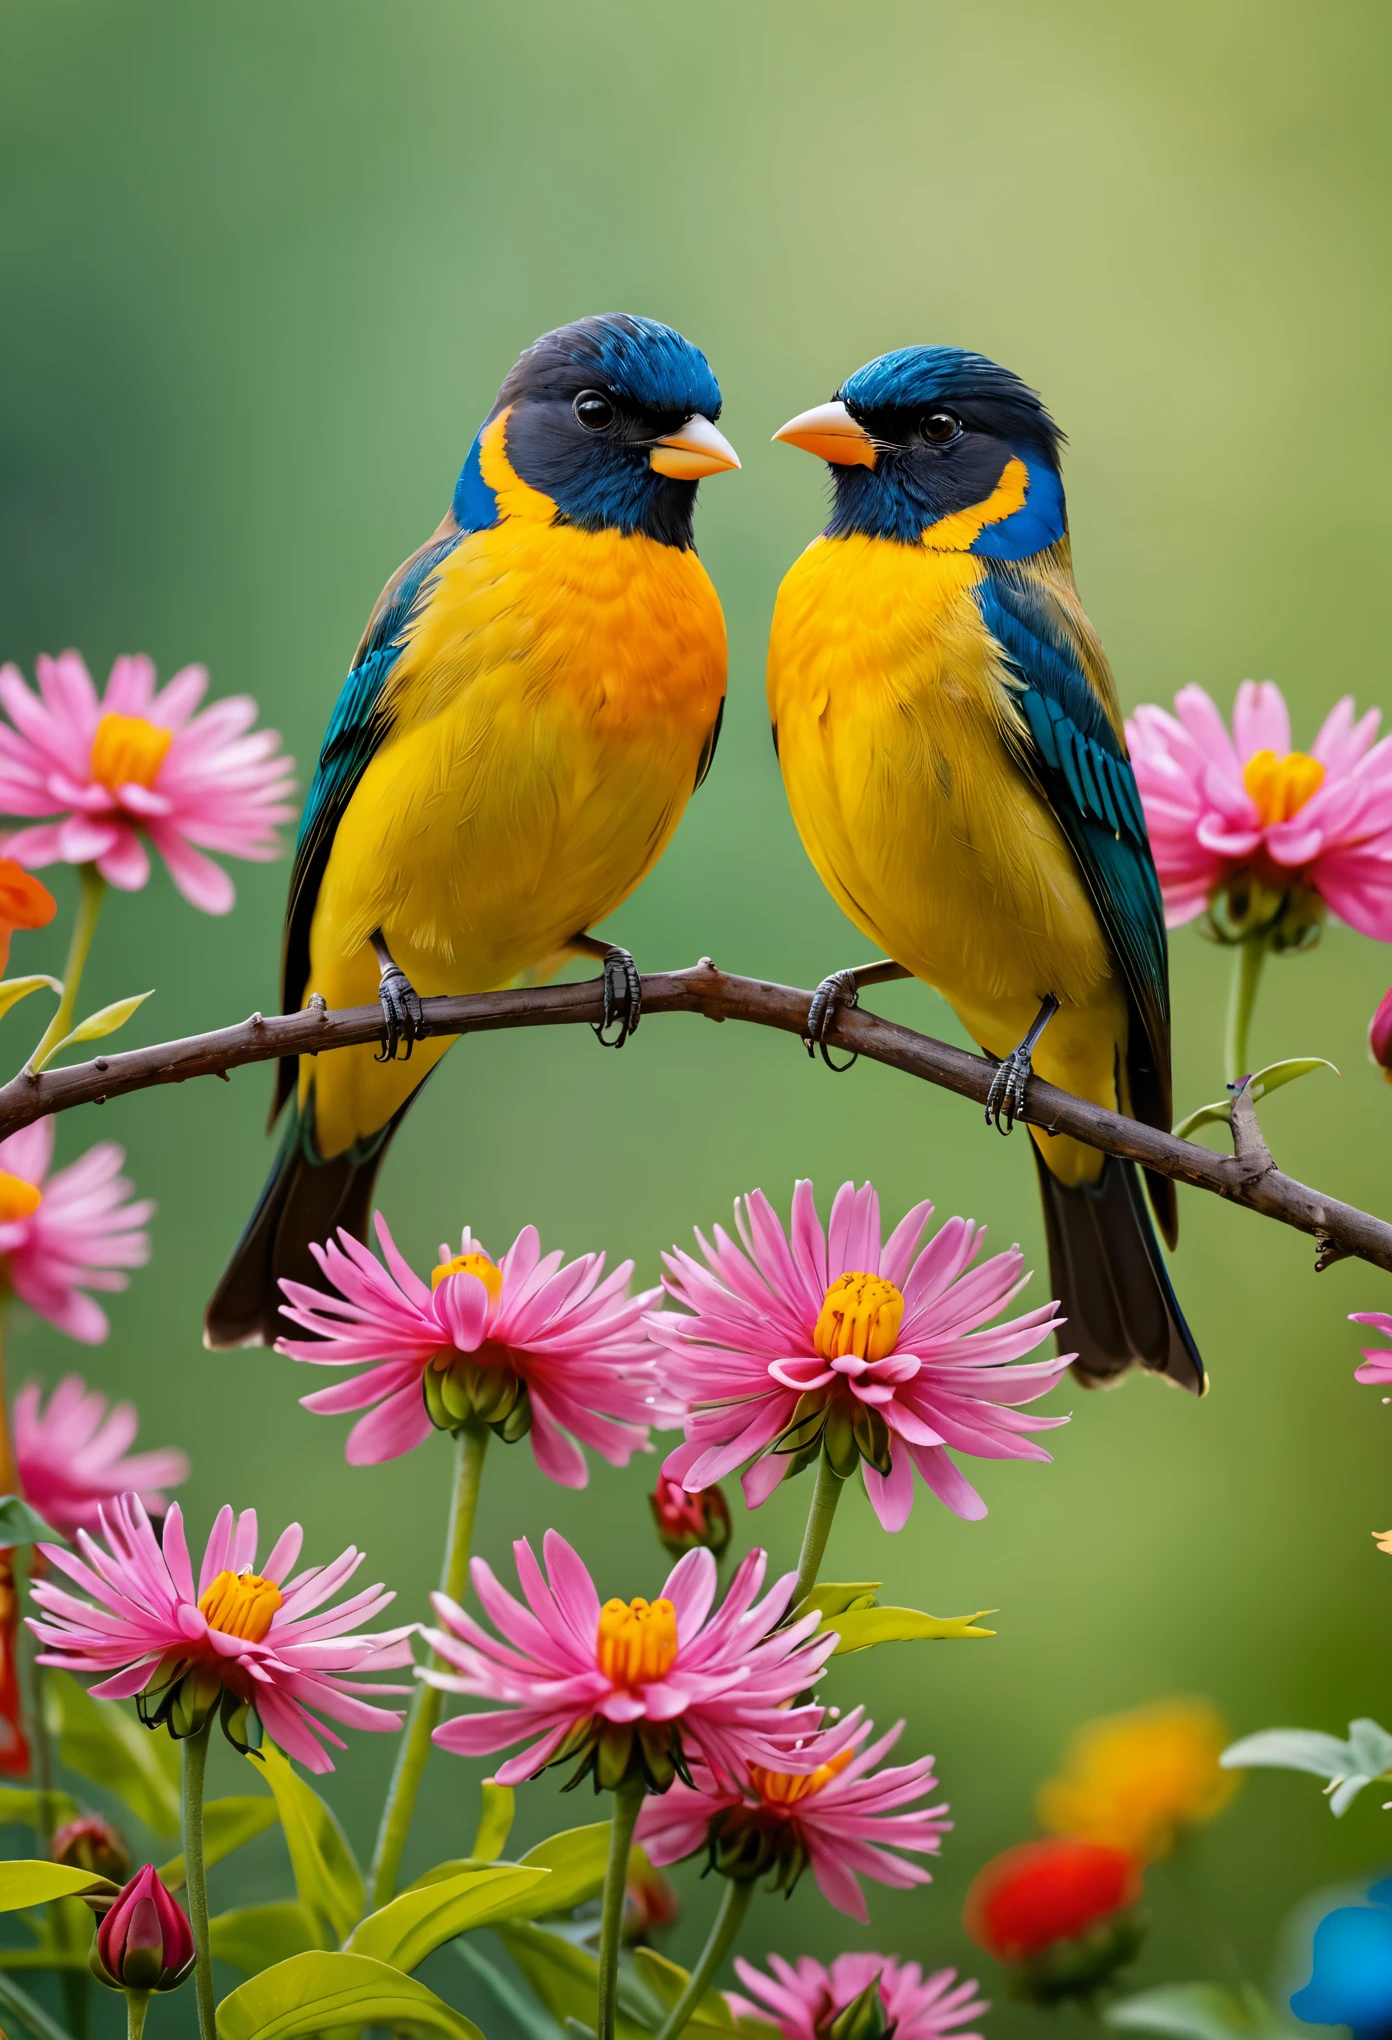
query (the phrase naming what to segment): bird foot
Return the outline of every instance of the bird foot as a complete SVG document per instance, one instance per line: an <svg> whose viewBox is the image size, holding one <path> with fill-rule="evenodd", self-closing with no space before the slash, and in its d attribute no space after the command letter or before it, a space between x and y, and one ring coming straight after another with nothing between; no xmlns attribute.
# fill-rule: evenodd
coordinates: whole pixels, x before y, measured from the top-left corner
<svg viewBox="0 0 1392 2040"><path fill-rule="evenodd" d="M393 963L383 967L379 983L378 994L384 1018L381 1049L374 1059L379 1062L397 1060L409 1061L416 1041L424 1038L423 1011L419 995L403 971ZM398 1056L399 1043L405 1041L405 1055Z"/></svg>
<svg viewBox="0 0 1392 2040"><path fill-rule="evenodd" d="M803 1040L810 1058L814 1059L819 1051L825 1065L835 1073L845 1073L858 1058L854 1053L844 1063L836 1063L831 1057L827 1037L841 1009L850 1010L858 1006L859 984L854 969L843 969L824 978L815 990L810 1006Z"/></svg>
<svg viewBox="0 0 1392 2040"><path fill-rule="evenodd" d="M1023 1114L1027 1084L1033 1073L1030 1049L1022 1045L997 1065L988 1094L985 1110L985 1121L1005 1137L1012 1132L1016 1119Z"/></svg>
<svg viewBox="0 0 1392 2040"><path fill-rule="evenodd" d="M626 949L614 944L604 952L602 976L603 996L603 1017L600 1023L591 1023L598 1040L605 1047L621 1048L637 1029L641 1017L642 1001L641 979L634 959ZM611 1039L609 1029L616 1026L619 1030Z"/></svg>

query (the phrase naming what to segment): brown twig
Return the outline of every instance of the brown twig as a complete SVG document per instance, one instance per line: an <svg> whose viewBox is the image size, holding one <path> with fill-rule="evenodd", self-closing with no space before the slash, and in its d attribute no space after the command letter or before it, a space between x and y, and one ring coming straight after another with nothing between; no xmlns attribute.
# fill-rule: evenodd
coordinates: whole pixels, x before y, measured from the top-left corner
<svg viewBox="0 0 1392 2040"><path fill-rule="evenodd" d="M1276 1167L1260 1135L1250 1097L1244 1089L1233 1102L1234 1155L1223 1156L1073 1096L1033 1077L1023 1117L1031 1123L1125 1158L1308 1233L1320 1244L1320 1266L1350 1255L1392 1272L1392 1225L1289 1178ZM221 1075L240 1065L376 1041L382 1025L378 1006L330 1012L318 1001L297 1014L267 1018L258 1013L236 1027L32 1075L21 1073L0 1090L0 1139L43 1115L198 1076ZM682 1011L717 1021L740 1020L801 1036L810 1004L809 992L726 974L705 959L692 969L643 978L643 1017ZM827 1037L834 1045L955 1092L984 1106L994 1067L991 1062L858 1009L840 1012ZM425 1033L455 1035L517 1027L593 1023L601 1017L601 986L590 982L424 1000Z"/></svg>

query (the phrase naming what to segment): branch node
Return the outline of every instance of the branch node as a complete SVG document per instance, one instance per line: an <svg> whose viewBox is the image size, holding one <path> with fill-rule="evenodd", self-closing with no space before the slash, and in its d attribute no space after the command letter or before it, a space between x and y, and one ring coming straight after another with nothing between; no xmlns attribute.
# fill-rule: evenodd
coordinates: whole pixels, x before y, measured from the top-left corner
<svg viewBox="0 0 1392 2040"><path fill-rule="evenodd" d="M248 1024L255 1029L259 1029L265 1026L265 1022L262 1013L258 1010L250 1016Z"/></svg>
<svg viewBox="0 0 1392 2040"><path fill-rule="evenodd" d="M308 1009L316 1014L320 1024L325 1024L327 1017L327 1003L323 994L316 991L310 995L308 1002Z"/></svg>
<svg viewBox="0 0 1392 2040"><path fill-rule="evenodd" d="M1275 1163L1259 1127L1252 1097L1249 1078L1244 1078L1239 1086L1235 1086L1231 1112L1231 1130L1235 1160L1239 1167L1237 1172L1243 1185L1249 1186L1274 1169Z"/></svg>
<svg viewBox="0 0 1392 2040"><path fill-rule="evenodd" d="M1315 1273L1323 1272L1338 1261L1351 1257L1350 1250L1337 1244L1330 1235L1322 1231L1317 1231L1314 1236L1317 1251L1315 1263Z"/></svg>
<svg viewBox="0 0 1392 2040"><path fill-rule="evenodd" d="M100 1071L106 1071L109 1066L107 1057L98 1057L94 1059L94 1068Z"/></svg>

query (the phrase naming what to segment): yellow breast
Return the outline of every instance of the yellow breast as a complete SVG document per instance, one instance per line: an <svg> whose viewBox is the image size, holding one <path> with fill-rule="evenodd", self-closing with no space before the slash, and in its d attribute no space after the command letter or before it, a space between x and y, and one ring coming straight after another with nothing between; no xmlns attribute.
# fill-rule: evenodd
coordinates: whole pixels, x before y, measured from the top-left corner
<svg viewBox="0 0 1392 2040"><path fill-rule="evenodd" d="M1049 807L1009 756L1003 734L1015 711L999 653L969 592L985 570L966 552L925 550L854 536L815 542L788 574L776 602L767 691L790 804L808 855L843 908L870 938L947 997L982 1044L998 1055L1016 1044L1046 991L1078 1006L1116 1002L1110 958L1071 851Z"/></svg>

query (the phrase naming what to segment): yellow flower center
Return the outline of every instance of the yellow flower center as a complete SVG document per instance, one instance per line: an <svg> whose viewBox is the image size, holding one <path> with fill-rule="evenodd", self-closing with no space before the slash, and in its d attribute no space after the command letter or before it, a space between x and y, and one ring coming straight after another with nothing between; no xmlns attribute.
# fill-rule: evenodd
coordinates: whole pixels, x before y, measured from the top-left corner
<svg viewBox="0 0 1392 2040"><path fill-rule="evenodd" d="M828 1289L812 1335L816 1350L823 1359L832 1360L850 1354L869 1361L886 1358L894 1349L905 1310L904 1296L893 1284L880 1277L862 1272L848 1272L839 1277Z"/></svg>
<svg viewBox="0 0 1392 2040"><path fill-rule="evenodd" d="M749 1765L749 1778L755 1790L766 1804L776 1807L791 1806L817 1793L850 1764L854 1752L848 1748L826 1763L805 1775L781 1774L756 1765Z"/></svg>
<svg viewBox="0 0 1392 2040"><path fill-rule="evenodd" d="M200 1597L198 1607L210 1626L221 1633L253 1642L262 1642L270 1628L273 1618L282 1605L282 1596L275 1582L247 1572L240 1573L224 1570L217 1575Z"/></svg>
<svg viewBox="0 0 1392 2040"><path fill-rule="evenodd" d="M0 1169L0 1223L12 1223L32 1216L43 1202L40 1186Z"/></svg>
<svg viewBox="0 0 1392 2040"><path fill-rule="evenodd" d="M431 1271L431 1286L434 1291L446 1278L466 1272L476 1277L483 1283L491 1301L496 1303L500 1297L503 1281L502 1271L482 1252L470 1252L458 1255L447 1261L439 1264Z"/></svg>
<svg viewBox="0 0 1392 2040"><path fill-rule="evenodd" d="M651 1603L639 1597L627 1603L616 1598L606 1602L601 1610L595 1655L599 1669L616 1684L633 1686L663 1679L679 1653L674 1605L664 1598Z"/></svg>
<svg viewBox="0 0 1392 2040"><path fill-rule="evenodd" d="M109 713L102 717L93 740L90 764L91 777L113 793L128 783L148 788L152 786L173 740L174 732L142 718Z"/></svg>
<svg viewBox="0 0 1392 2040"><path fill-rule="evenodd" d="M1325 767L1319 760L1301 752L1291 752L1280 758L1269 748L1257 752L1248 760L1243 773L1243 785L1257 808L1260 825L1266 828L1291 819L1319 789L1325 776Z"/></svg>

